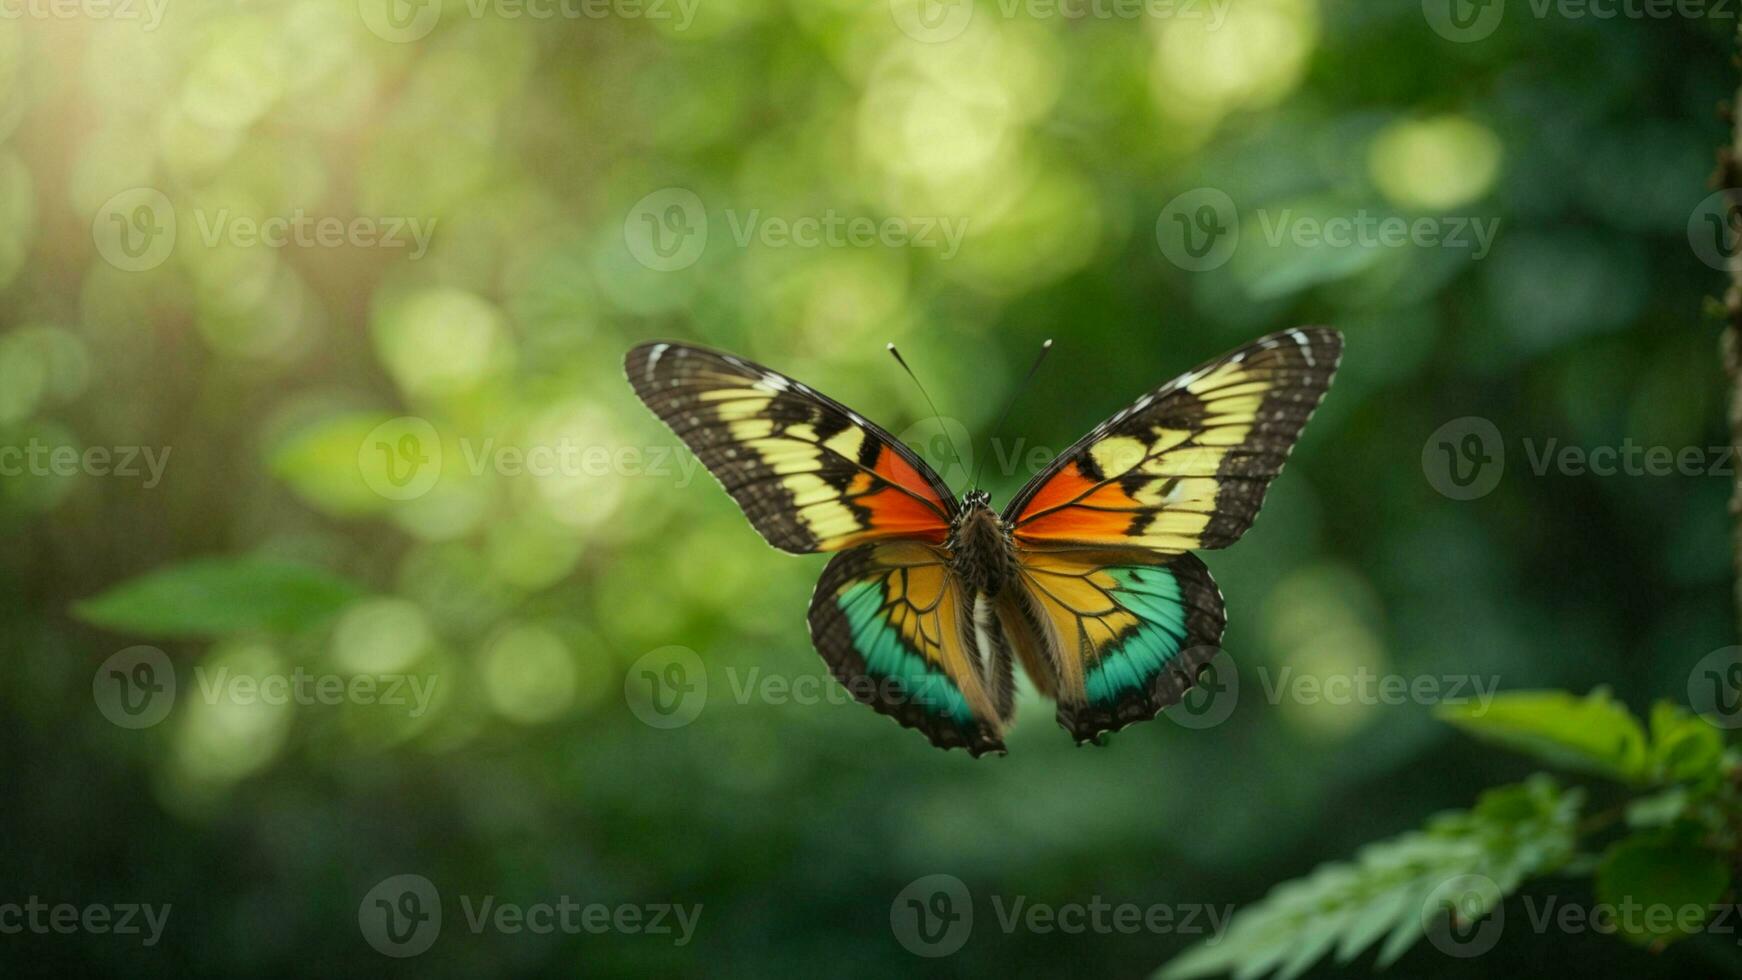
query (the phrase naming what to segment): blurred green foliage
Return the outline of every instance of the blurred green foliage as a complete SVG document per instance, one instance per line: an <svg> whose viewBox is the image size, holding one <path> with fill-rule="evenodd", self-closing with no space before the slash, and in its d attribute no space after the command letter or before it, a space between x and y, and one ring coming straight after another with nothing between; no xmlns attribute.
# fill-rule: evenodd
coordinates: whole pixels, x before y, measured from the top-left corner
<svg viewBox="0 0 1742 980"><path fill-rule="evenodd" d="M1710 920L1716 935L1729 936L1734 904L1724 906L1741 842L1736 830L1742 807L1737 790L1742 756L1725 753L1721 716L1699 717L1663 700L1651 708L1649 745L1644 726L1600 688L1582 699L1554 692L1508 693L1483 706L1447 705L1440 713L1477 736L1521 748L1550 763L1595 772L1630 784L1645 795L1593 815L1580 814L1587 795L1539 773L1523 783L1486 791L1472 810L1435 816L1424 830L1363 847L1354 863L1324 864L1305 879L1284 883L1233 918L1227 930L1182 955L1157 976L1165 980L1216 975L1298 977L1331 954L1341 966L1377 945L1376 965L1387 968L1425 937L1448 958L1471 960L1489 953L1507 932L1504 900L1533 878L1594 876L1591 926L1560 926L1564 930L1615 934L1656 951L1700 933ZM1542 924L1556 921L1553 893L1545 903L1521 908L1539 936L1550 933ZM1620 836L1610 832L1623 810L1628 818Z"/></svg>
<svg viewBox="0 0 1742 980"><path fill-rule="evenodd" d="M1425 830L1364 847L1354 865L1332 864L1319 868L1306 880L1279 885L1261 904L1244 910L1217 942L1201 946L1171 964L1161 975L1172 980L1238 971L1241 976L1297 977L1332 952L1340 965L1378 946L1376 965L1387 968L1422 939L1427 926L1440 924L1423 912L1441 898L1453 905L1439 914L1478 923L1528 877L1554 872L1573 857L1580 795L1540 777L1528 783L1487 792L1471 811L1438 815Z"/></svg>
<svg viewBox="0 0 1742 980"><path fill-rule="evenodd" d="M1186 17L1068 18L985 1L951 38L916 39L917 5L859 0L698 0L690 16L512 16L513 4L172 0L138 15L0 18L0 447L69 447L80 463L0 473L5 666L0 676L0 900L173 903L165 941L148 949L119 935L0 935L5 971L300 974L404 967L440 975L649 972L709 975L1063 972L1143 976L1202 936L1000 930L989 901L1232 905L1529 772L1504 753L1476 751L1422 705L1275 696L1277 677L1495 677L1504 689L1611 687L1617 707L1688 701L1692 665L1732 641L1723 475L1601 476L1531 468L1534 446L1720 446L1723 386L1702 301L1723 286L1688 240L1734 85L1730 19L1605 20L1511 9L1493 35L1465 44L1435 32L1419 3L1235 0L1219 23ZM1249 536L1207 560L1226 594L1241 700L1222 725L1139 725L1102 750L1076 750L1025 687L1008 758L970 763L842 699L740 696L753 677L825 678L802 618L821 561L773 553L635 400L619 375L626 347L662 335L728 348L802 378L901 434L925 418L922 400L880 349L897 340L977 454L1059 449L1150 386L1257 334L1310 321L1347 332L1344 370ZM1654 956L1601 935L1513 930L1476 967L1639 977L1742 972L1733 947L1694 940ZM702 903L693 943L643 935L471 933L455 904L484 894L513 902ZM358 925L365 894L400 873L427 876L449 901L439 946L399 965L371 949ZM909 882L938 873L966 881L982 915L965 948L945 960L916 959L891 932L891 902ZM433 677L427 703L245 703L204 694L212 677L284 675ZM1356 217L1499 222L1491 248L1304 244L1275 225ZM1422 465L1430 434L1467 415L1494 423L1508 457L1492 494L1461 501L1439 492ZM796 247L745 227L830 214L963 225L961 246ZM129 730L99 711L105 662L139 642L162 647L180 683L163 722ZM1243 219L1225 264L1188 272L1157 244L1168 202L1205 186L1228 195ZM709 695L691 724L660 730L631 710L637 659L675 645L700 656ZM665 270L640 250L641 203L672 187L700 200L707 242L689 265ZM1059 346L993 448L983 431L1045 337ZM156 483L84 454L124 446L168 454ZM1412 977L1469 975L1472 965L1418 944L1396 966ZM988 466L999 501L1029 475L1026 463ZM532 450L568 446L576 460L543 468Z"/></svg>

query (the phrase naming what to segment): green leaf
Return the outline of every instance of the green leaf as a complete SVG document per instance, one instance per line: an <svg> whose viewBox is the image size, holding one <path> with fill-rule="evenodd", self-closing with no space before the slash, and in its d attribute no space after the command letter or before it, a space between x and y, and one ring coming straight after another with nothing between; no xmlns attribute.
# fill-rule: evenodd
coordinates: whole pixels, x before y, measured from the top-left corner
<svg viewBox="0 0 1742 980"><path fill-rule="evenodd" d="M1485 897L1496 901L1530 877L1562 868L1573 857L1582 793L1564 789L1540 775L1524 783L1485 792L1473 809L1436 816L1427 828L1364 847L1352 861L1323 865L1305 878L1277 885L1264 899L1239 911L1221 935L1187 950L1158 972L1156 980L1181 980L1229 973L1243 979L1275 973L1280 977L1295 977L1334 950L1337 962L1345 963L1378 942L1382 947L1376 962L1383 967L1408 951L1443 912L1431 900L1453 880L1467 875L1483 879L1493 888Z"/></svg>
<svg viewBox="0 0 1742 980"><path fill-rule="evenodd" d="M372 488L364 467L380 467L382 461L370 451L368 436L389 419L382 413L350 412L325 417L306 424L280 438L270 450L267 459L269 470L307 503L330 514L344 517L381 511L393 503Z"/></svg>
<svg viewBox="0 0 1742 980"><path fill-rule="evenodd" d="M227 557L194 560L157 569L74 605L74 613L84 621L117 632L147 636L207 638L249 631L289 632L324 621L364 593L355 583L316 567L278 559L254 557Z"/></svg>
<svg viewBox="0 0 1742 980"><path fill-rule="evenodd" d="M1376 959L1376 968L1387 968L1399 958L1425 934L1423 906L1430 898L1435 882L1423 881L1418 883L1406 893L1407 900L1405 914L1399 918L1381 946Z"/></svg>
<svg viewBox="0 0 1742 980"><path fill-rule="evenodd" d="M1479 703L1441 705L1436 714L1477 738L1531 754L1561 767L1594 773L1629 782L1639 782L1649 778L1651 767L1644 730L1625 706L1612 700L1606 688L1597 688L1583 698L1557 691L1523 692L1500 695L1484 706Z"/></svg>
<svg viewBox="0 0 1742 980"><path fill-rule="evenodd" d="M1723 735L1712 724L1670 702L1660 700L1653 707L1650 719L1652 761L1660 779L1675 782L1689 782L1719 778L1722 772L1724 751Z"/></svg>
<svg viewBox="0 0 1742 980"><path fill-rule="evenodd" d="M1322 958L1338 942L1338 930L1327 929L1316 935L1307 937L1304 942L1298 945L1276 974L1277 980L1293 980L1306 972L1311 966Z"/></svg>
<svg viewBox="0 0 1742 980"><path fill-rule="evenodd" d="M1691 800L1688 788L1681 786L1674 786L1669 789L1633 800L1627 804L1625 813L1627 824L1635 828L1651 828L1667 826L1681 819L1688 812Z"/></svg>
<svg viewBox="0 0 1742 980"><path fill-rule="evenodd" d="M1337 963L1344 964L1394 930L1406 915L1416 915L1419 911L1412 901L1415 897L1413 889L1402 887L1383 894L1357 911L1342 933L1337 953Z"/></svg>
<svg viewBox="0 0 1742 980"><path fill-rule="evenodd" d="M1699 932L1709 913L1728 887L1731 875L1725 857L1702 844L1700 829L1684 823L1667 828L1637 833L1610 846L1596 875L1596 894L1599 904L1613 909L1616 932L1639 945L1663 945Z"/></svg>

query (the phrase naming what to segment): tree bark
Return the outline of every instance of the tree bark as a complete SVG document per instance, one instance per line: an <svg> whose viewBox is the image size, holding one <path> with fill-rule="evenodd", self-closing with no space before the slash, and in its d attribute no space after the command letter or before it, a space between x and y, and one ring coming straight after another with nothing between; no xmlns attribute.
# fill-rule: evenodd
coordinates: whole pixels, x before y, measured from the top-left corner
<svg viewBox="0 0 1742 980"><path fill-rule="evenodd" d="M1742 395L1742 248L1735 248L1727 260L1730 282L1724 298L1725 324L1720 339L1722 361L1729 383L1728 421L1733 459L1742 458ZM1720 151L1716 183L1728 194L1727 220L1738 213L1736 209L1742 208L1742 179L1738 173L1742 152L1742 117L1735 108L1742 103L1742 90L1738 90L1728 109L1732 132L1730 145ZM1733 582L1739 640L1742 639L1742 468L1736 468L1733 476L1729 509L1731 515ZM1742 230L1730 225L1732 234L1742 235Z"/></svg>

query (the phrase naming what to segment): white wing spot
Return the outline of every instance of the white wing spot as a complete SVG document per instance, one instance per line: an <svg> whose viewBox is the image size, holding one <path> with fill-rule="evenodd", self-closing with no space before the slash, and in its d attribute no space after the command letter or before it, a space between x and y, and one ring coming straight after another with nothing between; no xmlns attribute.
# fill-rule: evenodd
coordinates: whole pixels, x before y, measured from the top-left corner
<svg viewBox="0 0 1742 980"><path fill-rule="evenodd" d="M651 350L645 371L646 380L652 381L657 363L670 345L665 343L655 344Z"/></svg>
<svg viewBox="0 0 1742 980"><path fill-rule="evenodd" d="M1306 363L1309 367L1316 366L1316 362L1311 350L1310 340L1305 333L1297 329L1293 329L1288 332L1300 347Z"/></svg>

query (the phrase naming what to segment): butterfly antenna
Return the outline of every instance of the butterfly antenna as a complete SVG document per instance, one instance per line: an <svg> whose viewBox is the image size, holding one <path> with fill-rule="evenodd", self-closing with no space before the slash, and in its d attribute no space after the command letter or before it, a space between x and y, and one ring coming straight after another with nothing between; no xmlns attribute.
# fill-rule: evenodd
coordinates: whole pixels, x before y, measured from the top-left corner
<svg viewBox="0 0 1742 980"><path fill-rule="evenodd" d="M890 341L887 345L888 351L906 372L920 391L929 408L939 420L941 429L952 455L956 461L957 465L963 465L964 461L954 444L949 432L949 428L915 373L905 360L894 343Z"/></svg>
<svg viewBox="0 0 1742 980"><path fill-rule="evenodd" d="M1030 383L1052 347L1053 341L1049 338L1043 343L1040 351L1024 378L1012 391L1011 395L991 430L993 438L997 437L1020 395ZM985 457L981 458L980 464L976 466L970 482L973 489L979 489L978 480L981 466L985 465Z"/></svg>

